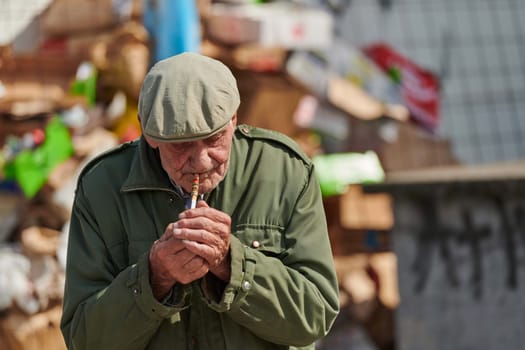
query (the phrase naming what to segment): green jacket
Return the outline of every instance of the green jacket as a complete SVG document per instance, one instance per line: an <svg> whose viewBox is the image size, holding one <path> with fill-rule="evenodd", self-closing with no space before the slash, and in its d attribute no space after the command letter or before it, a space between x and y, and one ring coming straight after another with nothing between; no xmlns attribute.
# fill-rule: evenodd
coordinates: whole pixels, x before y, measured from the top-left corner
<svg viewBox="0 0 525 350"><path fill-rule="evenodd" d="M83 171L79 179L70 225L63 314L61 327L67 346L72 349L100 350L105 349L289 349L298 348L313 349L315 341L327 334L338 311L338 290L319 187L312 164L288 138L278 133L241 125L235 132L228 173L222 182L205 198L208 204L232 216L231 259L231 279L220 294L214 294L213 278L204 278L189 285L175 287L174 301L168 305L159 302L153 297L149 282L148 252L152 244L163 232L168 223L175 221L185 206L161 167L157 152L149 147L143 139L126 144L95 159Z"/></svg>

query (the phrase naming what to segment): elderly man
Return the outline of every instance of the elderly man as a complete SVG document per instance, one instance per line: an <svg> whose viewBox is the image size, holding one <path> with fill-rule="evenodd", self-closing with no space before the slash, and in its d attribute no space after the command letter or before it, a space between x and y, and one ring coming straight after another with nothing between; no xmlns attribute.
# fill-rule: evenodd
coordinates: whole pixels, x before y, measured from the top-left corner
<svg viewBox="0 0 525 350"><path fill-rule="evenodd" d="M319 188L312 164L289 138L277 133L243 125L237 126L236 112L240 102L236 81L228 68L218 61L195 53L184 53L159 62L148 73L141 89L139 111L143 135L139 140L125 144L99 157L86 166L79 178L70 226L62 329L67 346L74 349L289 349L298 348L313 349L315 341L327 334L338 311L337 285ZM192 193L199 190L197 205L191 205Z"/></svg>

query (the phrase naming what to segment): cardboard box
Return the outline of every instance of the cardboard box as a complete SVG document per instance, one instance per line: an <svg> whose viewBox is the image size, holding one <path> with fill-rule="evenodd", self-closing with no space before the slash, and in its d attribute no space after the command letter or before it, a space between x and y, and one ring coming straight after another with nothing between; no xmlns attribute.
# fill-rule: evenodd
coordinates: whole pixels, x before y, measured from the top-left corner
<svg viewBox="0 0 525 350"><path fill-rule="evenodd" d="M141 86L148 70L150 61L149 36L145 27L138 23L134 22L128 22L111 32L109 36L105 40L98 43L92 53L92 58L99 72L99 83L101 88L111 88L115 90L121 90L125 92L127 96L137 102L139 95Z"/></svg>
<svg viewBox="0 0 525 350"><path fill-rule="evenodd" d="M22 205L22 197L16 194L2 191L0 191L0 244L7 241L17 226L20 214L20 209Z"/></svg>
<svg viewBox="0 0 525 350"><path fill-rule="evenodd" d="M349 151L363 152L370 149L377 153L385 172L416 169L457 164L458 162L454 155L449 141L439 136L431 134L425 130L411 123L388 120L383 118L373 121L365 121L353 119L351 123L351 134L347 141L345 149Z"/></svg>
<svg viewBox="0 0 525 350"><path fill-rule="evenodd" d="M393 226L394 222L392 207L392 200L391 195L384 193L378 193L370 194L364 193L361 186L357 185L350 185L347 192L341 196L340 205L340 223L343 228L348 229L364 229L391 230Z"/></svg>
<svg viewBox="0 0 525 350"><path fill-rule="evenodd" d="M150 63L149 34L143 25L135 21L130 21L106 31L79 33L58 38L49 38L41 44L41 51L50 54L61 54L65 56L80 57L84 60L92 61L98 71L97 93L103 93L109 90L111 95L117 90L121 90L136 101L143 81ZM100 96L102 101L104 96Z"/></svg>
<svg viewBox="0 0 525 350"><path fill-rule="evenodd" d="M346 256L358 253L383 252L391 250L390 243L391 239L390 234L390 230L385 230L361 227L361 222L355 227L351 227L354 223L342 218L349 213L342 212L347 209L342 207L342 195L337 195L323 198L323 203L326 216L329 235L331 245L334 256ZM371 227L375 224L368 222ZM382 226L387 226L382 222ZM375 226L381 226L376 224Z"/></svg>
<svg viewBox="0 0 525 350"><path fill-rule="evenodd" d="M21 118L51 112L60 107L69 107L78 103L84 103L83 99L72 96L67 93L74 78L78 67L81 61L79 57L73 56L66 56L59 54L37 54L29 55L6 56L0 59L0 81L2 88L0 99L0 111Z"/></svg>
<svg viewBox="0 0 525 350"><path fill-rule="evenodd" d="M290 49L313 49L327 47L331 44L333 32L333 20L330 14L320 9L284 3L276 3L274 4L244 5L234 6L223 4L213 4L206 23L208 36L212 39L225 44L234 45L250 43L256 43L266 46L280 46Z"/></svg>
<svg viewBox="0 0 525 350"><path fill-rule="evenodd" d="M15 309L11 310L7 317L0 320L0 345L2 345L2 349L9 350L35 350L50 349L57 350L66 349L62 335L59 328L61 315L61 306L57 305L43 312L33 315L27 315Z"/></svg>
<svg viewBox="0 0 525 350"><path fill-rule="evenodd" d="M272 47L262 46L258 44L247 44L238 46L234 48L218 44L209 40L204 40L201 45L201 53L205 55L219 60L230 66L240 69L244 69L256 72L278 72L282 70L287 54L286 50L280 47Z"/></svg>
<svg viewBox="0 0 525 350"><path fill-rule="evenodd" d="M92 31L108 28L118 23L122 14L118 12L113 0L92 0L88 1L82 0L56 0L41 14L41 28L44 33L50 36L55 36L68 35L73 32ZM132 15L130 6L128 16Z"/></svg>
<svg viewBox="0 0 525 350"><path fill-rule="evenodd" d="M240 70L235 70L234 73L237 79L241 98L241 103L238 112L238 117L239 123L245 123L254 126L273 130L281 132L291 137L293 137L299 130L293 119L295 111L299 102L306 92L301 86L297 84L284 74L263 74Z"/></svg>

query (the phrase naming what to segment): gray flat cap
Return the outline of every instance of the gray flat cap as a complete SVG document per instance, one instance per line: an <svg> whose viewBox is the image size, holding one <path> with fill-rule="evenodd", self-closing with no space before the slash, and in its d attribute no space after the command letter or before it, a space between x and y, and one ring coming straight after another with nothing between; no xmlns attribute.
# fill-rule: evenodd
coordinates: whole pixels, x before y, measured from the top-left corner
<svg viewBox="0 0 525 350"><path fill-rule="evenodd" d="M221 130L232 118L239 106L240 99L236 81L230 70L220 61L195 53L185 52L157 62L150 70L146 76L141 89L138 105L138 110L144 135L159 142L178 142L191 141L206 138Z"/></svg>

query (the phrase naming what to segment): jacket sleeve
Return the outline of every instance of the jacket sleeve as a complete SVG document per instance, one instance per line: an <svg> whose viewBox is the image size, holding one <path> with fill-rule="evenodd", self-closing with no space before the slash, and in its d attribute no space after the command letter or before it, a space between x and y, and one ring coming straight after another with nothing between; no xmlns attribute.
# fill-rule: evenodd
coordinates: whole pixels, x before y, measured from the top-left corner
<svg viewBox="0 0 525 350"><path fill-rule="evenodd" d="M230 282L226 287L221 300L215 303L212 298L208 298L208 305L217 311L223 312L261 338L274 343L293 346L307 346L327 334L339 310L338 287L327 230L320 189L311 167L305 185L294 207L290 222L285 231L285 240L286 250L278 257L268 256L257 250L243 245L235 236L231 237L231 262L232 273Z"/></svg>
<svg viewBox="0 0 525 350"><path fill-rule="evenodd" d="M177 304L170 307L161 304L153 297L149 282L149 272L148 253L144 254L136 264L122 268L114 259L113 251L127 249L121 245L109 245L103 238L89 203L79 184L73 208L69 232L66 271L66 280L61 327L65 341L69 349L144 349L164 319L178 317L181 309L185 308L187 302L184 291L180 292Z"/></svg>

